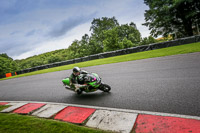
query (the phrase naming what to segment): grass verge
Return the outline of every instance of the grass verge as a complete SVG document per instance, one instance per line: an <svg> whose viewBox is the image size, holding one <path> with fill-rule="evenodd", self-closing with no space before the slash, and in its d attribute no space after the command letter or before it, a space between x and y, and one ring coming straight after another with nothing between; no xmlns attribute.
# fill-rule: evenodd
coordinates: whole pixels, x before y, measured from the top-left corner
<svg viewBox="0 0 200 133"><path fill-rule="evenodd" d="M14 114L0 113L0 133L106 133L106 131L98 130L93 129L80 126L72 124L54 120L49 120L40 118L32 117L34 116L29 116ZM8 106L0 106L0 111L6 108Z"/></svg>
<svg viewBox="0 0 200 133"><path fill-rule="evenodd" d="M1 111L9 107L8 105L0 105L0 111Z"/></svg>
<svg viewBox="0 0 200 133"><path fill-rule="evenodd" d="M183 45L171 47L160 49L148 51L141 52L124 55L107 58L94 60L68 65L57 67L51 68L33 72L23 74L6 78L0 79L1 80L3 80L13 78L28 76L33 75L45 73L59 71L72 69L75 66L84 67L100 65L107 64L122 62L137 60L151 58L166 56L181 54L191 53L196 52L200 52L200 42L196 43L194 43Z"/></svg>

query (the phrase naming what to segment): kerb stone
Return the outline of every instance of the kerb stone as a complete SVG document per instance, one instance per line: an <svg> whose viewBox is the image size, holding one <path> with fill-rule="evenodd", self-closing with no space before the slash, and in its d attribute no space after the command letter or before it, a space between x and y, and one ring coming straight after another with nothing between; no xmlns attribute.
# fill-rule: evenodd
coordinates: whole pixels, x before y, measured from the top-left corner
<svg viewBox="0 0 200 133"><path fill-rule="evenodd" d="M6 105L11 105L11 107L9 107L1 111L1 112L6 113L11 112L17 109L26 104L28 103L10 103Z"/></svg>
<svg viewBox="0 0 200 133"><path fill-rule="evenodd" d="M88 121L86 124L86 126L90 127L97 128L104 130L108 130L118 132L126 133L130 133L133 127L137 117L137 114L131 113L120 112L116 111L98 110L97 110Z"/></svg>
<svg viewBox="0 0 200 133"><path fill-rule="evenodd" d="M38 110L32 114L32 115L45 118L49 118L60 111L66 107L68 106L60 105L53 105L49 104L47 105L46 105Z"/></svg>

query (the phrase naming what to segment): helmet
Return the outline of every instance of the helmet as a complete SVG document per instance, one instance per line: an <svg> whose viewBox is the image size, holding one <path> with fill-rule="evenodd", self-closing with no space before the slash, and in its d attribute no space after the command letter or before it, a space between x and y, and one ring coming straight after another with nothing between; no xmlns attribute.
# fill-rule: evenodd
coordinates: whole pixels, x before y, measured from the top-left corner
<svg viewBox="0 0 200 133"><path fill-rule="evenodd" d="M73 70L74 73L80 72L82 70L78 67L74 67Z"/></svg>

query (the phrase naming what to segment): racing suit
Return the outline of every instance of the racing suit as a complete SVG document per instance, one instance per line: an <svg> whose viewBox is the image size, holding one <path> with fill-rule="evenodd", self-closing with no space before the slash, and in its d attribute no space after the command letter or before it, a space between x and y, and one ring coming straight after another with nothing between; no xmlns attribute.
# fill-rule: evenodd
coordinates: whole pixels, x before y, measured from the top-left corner
<svg viewBox="0 0 200 133"><path fill-rule="evenodd" d="M71 88L76 89L75 84L82 84L79 78L79 74L78 76L74 75L74 74L73 72L69 78L70 80L70 86ZM84 75L88 74L88 72L84 70L81 70L80 73L80 75Z"/></svg>

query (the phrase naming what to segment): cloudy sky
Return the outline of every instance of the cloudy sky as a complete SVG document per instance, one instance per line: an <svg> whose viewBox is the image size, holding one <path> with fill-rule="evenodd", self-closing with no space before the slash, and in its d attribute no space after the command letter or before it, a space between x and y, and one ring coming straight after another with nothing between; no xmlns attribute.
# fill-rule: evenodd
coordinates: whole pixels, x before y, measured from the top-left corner
<svg viewBox="0 0 200 133"><path fill-rule="evenodd" d="M23 59L35 55L59 49L67 48L75 39L80 40L82 36L86 33L90 35L89 29L94 18L109 17L115 17L120 24L126 24L132 22L134 22L142 35L143 38L149 36L149 32L147 27L140 25L145 22L144 20L144 13L148 8L143 2L143 0L0 0L0 53L6 53L14 59Z"/></svg>

